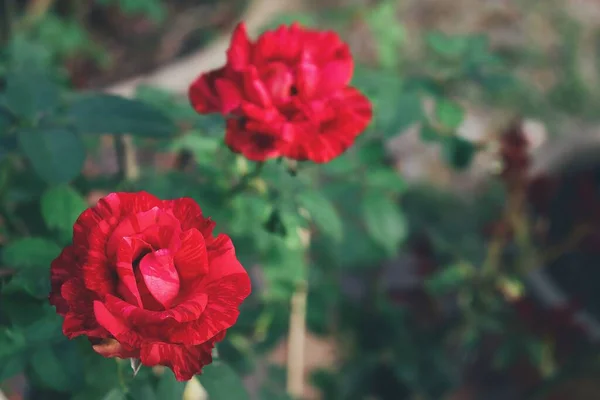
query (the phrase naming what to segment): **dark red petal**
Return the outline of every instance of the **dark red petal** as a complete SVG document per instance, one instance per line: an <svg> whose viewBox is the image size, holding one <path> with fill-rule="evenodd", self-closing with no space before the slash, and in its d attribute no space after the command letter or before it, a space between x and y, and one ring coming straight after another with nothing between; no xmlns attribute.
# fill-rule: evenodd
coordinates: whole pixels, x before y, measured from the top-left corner
<svg viewBox="0 0 600 400"><path fill-rule="evenodd" d="M328 105L320 111L324 118L316 127L308 123L295 124L297 131L293 143L285 149L285 156L292 159L301 160L310 160L317 163L325 163L340 155L353 144L357 136L365 130L372 118L372 109L369 100L356 89L349 87L341 92L338 96L328 101Z"/></svg>
<svg viewBox="0 0 600 400"><path fill-rule="evenodd" d="M188 92L188 96L191 104L198 113L203 114L219 112L223 109L221 100L216 90L216 81L220 79L226 79L225 73L226 71L226 67L220 68L201 75L190 85Z"/></svg>
<svg viewBox="0 0 600 400"><path fill-rule="evenodd" d="M251 57L252 45L248 37L246 27L244 22L240 22L236 27L232 35L231 42L228 50L227 51L227 63L233 70L240 71L248 65Z"/></svg>
<svg viewBox="0 0 600 400"><path fill-rule="evenodd" d="M320 79L320 72L318 68L315 64L308 62L303 62L298 66L297 79L298 90L301 97L306 99L310 99L316 94L319 89Z"/></svg>
<svg viewBox="0 0 600 400"><path fill-rule="evenodd" d="M94 316L92 304L95 298L95 293L88 290L84 287L83 281L79 278L72 278L64 283L61 288L61 295L68 304L69 310L65 317L63 324L63 332L65 336L72 338L81 335L85 335L95 337L106 337L108 333L99 325Z"/></svg>
<svg viewBox="0 0 600 400"><path fill-rule="evenodd" d="M221 254L212 260L209 273L202 281L202 291L208 295L208 303L202 315L198 320L177 326L171 333L171 341L192 344L201 344L218 333L231 327L236 321L239 314L239 306L252 290L249 276L237 259L233 247L231 250Z"/></svg>
<svg viewBox="0 0 600 400"><path fill-rule="evenodd" d="M180 279L174 262L172 253L167 249L160 249L144 256L139 263L139 269L146 285L153 297L166 308L169 308L173 300L177 297L180 287Z"/></svg>
<svg viewBox="0 0 600 400"><path fill-rule="evenodd" d="M289 27L284 25L279 26L276 30L263 33L258 39L253 51L252 62L260 67L265 65L271 61L282 61L290 65L295 64L299 59L303 44L303 29L296 24Z"/></svg>
<svg viewBox="0 0 600 400"><path fill-rule="evenodd" d="M162 311L151 311L137 307L123 300L111 295L107 295L105 301L105 306L113 315L118 316L121 320L126 321L138 330L143 331L145 326L155 324L163 325L166 327L170 326L169 321L176 323L181 323L193 321L199 318L206 307L208 300L207 294L200 291L194 291L184 300L176 306L168 310Z"/></svg>
<svg viewBox="0 0 600 400"><path fill-rule="evenodd" d="M59 256L51 263L51 291L49 297L49 303L56 307L57 313L64 316L69 309L68 304L61 294L61 287L67 280L80 274L78 270L77 257L72 246L66 246Z"/></svg>
<svg viewBox="0 0 600 400"><path fill-rule="evenodd" d="M179 274L180 279L184 282L198 278L207 274L209 269L208 256L205 241L203 236L197 229L191 229L183 233L181 240L181 247L174 257L175 265Z"/></svg>
<svg viewBox="0 0 600 400"><path fill-rule="evenodd" d="M79 217L74 226L73 246L84 260L85 264L82 268L82 272L85 282L85 287L101 295L112 292L115 288L112 272L107 263L106 247L109 235L125 215L145 211L160 204L157 198L145 192L138 192L134 193L112 193L103 198L93 207L87 210Z"/></svg>
<svg viewBox="0 0 600 400"><path fill-rule="evenodd" d="M265 86L261 80L257 70L254 66L251 66L245 70L243 76L243 88L245 96L247 100L267 109L272 106L270 95Z"/></svg>
<svg viewBox="0 0 600 400"><path fill-rule="evenodd" d="M107 256L111 257L115 255L117 251L120 242L123 237L131 237L143 232L157 236L153 237L144 237L144 241L151 243L153 242L161 245L161 247L168 247L170 243L160 243L159 232L158 227L164 226L172 228L174 232L179 233L181 229L179 220L173 214L166 211L157 206L147 210L128 215L116 226L111 234L106 247Z"/></svg>
<svg viewBox="0 0 600 400"><path fill-rule="evenodd" d="M225 79L216 79L215 84L215 89L220 103L220 107L219 111L223 114L228 114L239 108L242 100L242 95L237 85L233 82L229 80Z"/></svg>
<svg viewBox="0 0 600 400"><path fill-rule="evenodd" d="M178 381L185 381L190 379L196 374L200 373L203 367L212 362L212 356L211 351L214 346L214 341L209 349L207 346L190 346L173 344L158 342L152 343L143 343L141 348L140 357L142 364L148 366L163 365L172 369Z"/></svg>
<svg viewBox="0 0 600 400"><path fill-rule="evenodd" d="M341 60L335 60L327 63L319 69L319 84L318 91L321 96L325 96L342 89L350 83L353 72L353 61L348 51L348 57Z"/></svg>
<svg viewBox="0 0 600 400"><path fill-rule="evenodd" d="M276 158L282 155L284 143L275 135L258 131L251 131L239 126L239 122L235 120L228 120L225 138L225 143L233 152L242 154L251 161L262 162L272 158Z"/></svg>
<svg viewBox="0 0 600 400"><path fill-rule="evenodd" d="M125 237L120 240L118 249L116 255L116 270L118 277L118 282L117 291L123 298L132 303L142 307L143 303L141 295L139 291L135 274L133 267L133 263L144 251L148 252L152 251L152 247L146 242L137 238Z"/></svg>
<svg viewBox="0 0 600 400"><path fill-rule="evenodd" d="M265 69L260 71L261 78L274 103L279 106L285 105L289 101L292 94L292 87L295 80L290 67L281 62L272 62Z"/></svg>
<svg viewBox="0 0 600 400"><path fill-rule="evenodd" d="M98 301L93 301L93 313L99 325L103 327L107 331L119 342L128 349L137 348L140 346L140 336L128 326L125 321L117 317L110 312L102 302Z"/></svg>

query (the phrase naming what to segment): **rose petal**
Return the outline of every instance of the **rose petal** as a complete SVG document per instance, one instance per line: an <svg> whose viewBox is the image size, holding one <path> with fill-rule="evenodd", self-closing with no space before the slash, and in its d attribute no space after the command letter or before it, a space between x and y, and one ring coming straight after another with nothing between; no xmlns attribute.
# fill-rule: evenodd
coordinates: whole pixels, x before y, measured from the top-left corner
<svg viewBox="0 0 600 400"><path fill-rule="evenodd" d="M296 137L301 139L295 140L288 146L284 148L284 156L297 160L310 160L316 163L323 163L328 162L340 155L353 144L357 136L363 132L372 119L372 111L370 101L356 89L349 87L342 91L334 98L330 99L321 112L327 118L320 122L317 127L310 124L296 124Z"/></svg>
<svg viewBox="0 0 600 400"><path fill-rule="evenodd" d="M215 83L218 79L225 79L226 68L224 67L200 75L190 86L188 92L188 96L191 104L197 113L204 114L218 112L222 110L221 100L217 94Z"/></svg>
<svg viewBox="0 0 600 400"><path fill-rule="evenodd" d="M197 229L191 229L183 233L181 240L181 246L179 250L175 255L174 260L177 270L182 281L192 280L207 274L209 269L208 257L205 243L203 235Z"/></svg>
<svg viewBox="0 0 600 400"><path fill-rule="evenodd" d="M114 315L124 321L127 321L142 333L147 325L159 324L166 328L170 327L169 320L175 323L180 323L192 321L198 319L204 310L208 302L208 295L200 291L192 291L190 295L178 305L168 310L162 311L152 311L138 307L116 297L111 295L107 295L104 303L107 309ZM166 336L168 333L168 329L163 329Z"/></svg>
<svg viewBox="0 0 600 400"><path fill-rule="evenodd" d="M142 258L139 264L139 269L146 285L153 297L162 304L165 308L169 308L172 302L177 296L180 286L180 279L174 261L172 253L167 249L162 249L148 254Z"/></svg>
<svg viewBox="0 0 600 400"><path fill-rule="evenodd" d="M232 35L231 42L228 50L227 51L227 57L228 65L234 70L239 71L248 65L251 57L252 44L249 40L245 24L241 21L236 27Z"/></svg>
<svg viewBox="0 0 600 400"><path fill-rule="evenodd" d="M226 79L215 79L215 87L217 95L218 96L220 105L219 110L222 114L228 114L235 110L240 106L242 99L242 95L239 90L237 85L230 81Z"/></svg>
<svg viewBox="0 0 600 400"><path fill-rule="evenodd" d="M115 256L120 240L124 237L129 237L134 236L142 232L147 230L153 234L158 235L159 233L158 226L165 226L170 227L176 232L180 231L180 224L176 217L157 206L149 210L127 215L113 230L106 246L106 252L109 257ZM162 245L167 245L167 243L159 243ZM158 242L158 236L154 242ZM148 242L151 241L147 239L144 241Z"/></svg>
<svg viewBox="0 0 600 400"><path fill-rule="evenodd" d="M185 324L178 325L171 334L171 341L193 344L201 344L218 333L231 327L236 321L239 314L239 306L251 291L251 283L248 275L235 256L234 248L230 250L216 257L211 261L209 274L204 278L202 291L208 295L208 303L204 311L199 319Z"/></svg>
<svg viewBox="0 0 600 400"><path fill-rule="evenodd" d="M225 139L226 145L234 152L242 154L251 161L262 162L274 158L281 157L283 150L284 145L277 136L259 131L252 131L240 126L239 121L233 120L227 120Z"/></svg>
<svg viewBox="0 0 600 400"><path fill-rule="evenodd" d="M214 344L209 349L205 346L189 346L157 342L151 343L143 343L141 348L140 357L143 364L147 366L163 365L172 369L178 381L185 381L190 379L196 374L200 373L203 367L212 362L212 355L211 351Z"/></svg>
<svg viewBox="0 0 600 400"><path fill-rule="evenodd" d="M260 78L257 69L253 66L251 66L245 70L243 76L243 88L245 96L248 100L262 107L267 108L271 107L272 105L271 99L269 93Z"/></svg>

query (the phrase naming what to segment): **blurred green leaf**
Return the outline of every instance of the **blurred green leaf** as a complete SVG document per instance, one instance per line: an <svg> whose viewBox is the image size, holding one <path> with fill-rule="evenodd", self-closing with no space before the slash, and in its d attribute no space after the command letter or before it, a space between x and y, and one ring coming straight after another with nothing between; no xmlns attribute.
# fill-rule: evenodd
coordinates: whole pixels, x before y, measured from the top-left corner
<svg viewBox="0 0 600 400"><path fill-rule="evenodd" d="M6 381L5 380L23 372L26 367L27 361L27 355L23 352L4 357L0 357L0 382ZM0 335L0 346L8 346L8 343L3 343L2 337Z"/></svg>
<svg viewBox="0 0 600 400"><path fill-rule="evenodd" d="M379 62L382 67L387 68L391 68L396 66L400 63L401 46L405 40L406 34L404 27L398 20L397 15L397 3L390 1L381 1L376 6L369 9L366 15L366 20L375 38L375 44L377 48Z"/></svg>
<svg viewBox="0 0 600 400"><path fill-rule="evenodd" d="M434 32L427 34L426 41L430 48L440 55L454 58L459 57L465 53L468 50L470 42L470 36L450 36L440 32Z"/></svg>
<svg viewBox="0 0 600 400"><path fill-rule="evenodd" d="M43 72L34 72L25 70L9 71L6 80L5 96L6 106L16 115L24 119L33 119L43 113L51 112L58 105L60 98L60 87L51 80L47 73Z"/></svg>
<svg viewBox="0 0 600 400"><path fill-rule="evenodd" d="M440 139L440 135L438 132L435 128L428 124L424 123L421 127L420 132L420 137L422 141L427 142L432 142L436 141Z"/></svg>
<svg viewBox="0 0 600 400"><path fill-rule="evenodd" d="M67 110L68 115L78 131L82 133L109 134L129 134L151 138L165 138L173 135L178 131L175 123L159 109L137 100L128 99L123 97L105 94L90 94L79 96L72 101Z"/></svg>
<svg viewBox="0 0 600 400"><path fill-rule="evenodd" d="M450 100L444 99L437 99L435 107L435 113L437 121L447 128L450 129L456 129L462 122L464 117L464 113L462 107L458 104Z"/></svg>
<svg viewBox="0 0 600 400"><path fill-rule="evenodd" d="M308 212L312 221L324 234L328 235L337 242L341 242L343 235L343 231L342 222L335 208L329 199L317 191L306 189L297 196L297 200L301 207L305 208Z"/></svg>
<svg viewBox="0 0 600 400"><path fill-rule="evenodd" d="M425 283L425 286L429 293L435 296L440 296L459 289L462 287L473 277L474 271L473 267L467 264L461 263L451 265L443 269L427 279Z"/></svg>
<svg viewBox="0 0 600 400"><path fill-rule="evenodd" d="M33 128L29 129L21 129L17 131L17 136L20 148L24 152L37 174L48 183L53 184L67 183L79 175L83 166L85 159L85 150L84 145L80 137L72 131L64 128Z"/></svg>
<svg viewBox="0 0 600 400"><path fill-rule="evenodd" d="M442 152L446 161L452 165L455 169L461 170L467 168L471 163L476 153L477 149L473 143L461 137L454 136L444 138Z"/></svg>
<svg viewBox="0 0 600 400"><path fill-rule="evenodd" d="M66 392L72 392L77 390L82 387L83 379L83 365L79 356L75 343L70 341L65 341L59 345L54 347L48 346L41 347L35 351L31 358L30 363L31 376L38 387Z"/></svg>
<svg viewBox="0 0 600 400"><path fill-rule="evenodd" d="M364 195L362 206L362 213L367 230L372 239L384 249L388 256L392 257L396 255L400 244L405 240L408 234L408 228L406 219L404 215L401 211L400 206L378 191L369 191Z"/></svg>
<svg viewBox="0 0 600 400"><path fill-rule="evenodd" d="M392 137L400 133L407 128L421 120L423 116L422 103L419 94L415 92L413 93L408 92L400 94L394 99L392 104L386 104L384 108L390 112L380 116L376 115L377 126L382 130L383 134L387 137Z"/></svg>
<svg viewBox="0 0 600 400"><path fill-rule="evenodd" d="M48 189L43 195L41 201L41 211L46 224L49 228L58 230L63 238L69 239L72 234L73 225L78 217L87 207L86 201L79 193L69 186L64 185L60 185Z"/></svg>
<svg viewBox="0 0 600 400"><path fill-rule="evenodd" d="M162 374L159 379L156 389L156 395L157 399L182 399L185 390L186 382L180 382L176 380L174 374L170 369L166 369Z"/></svg>
<svg viewBox="0 0 600 400"><path fill-rule="evenodd" d="M405 191L407 187L407 182L401 177L400 173L390 168L379 168L375 169L369 169L366 173L366 183L373 188L384 190L393 193L399 194Z"/></svg>
<svg viewBox="0 0 600 400"><path fill-rule="evenodd" d="M220 361L216 361L211 364L204 367L201 375L197 377L209 396L209 400L249 400L249 396L245 389L242 381L238 375L227 365Z"/></svg>
<svg viewBox="0 0 600 400"><path fill-rule="evenodd" d="M122 389L118 388L115 388L111 390L101 399L104 400L125 400L126 396Z"/></svg>
<svg viewBox="0 0 600 400"><path fill-rule="evenodd" d="M50 264L59 254L61 250L57 244L47 239L35 237L30 237L17 240L10 243L3 248L2 257L3 263L13 268L45 268L49 269Z"/></svg>

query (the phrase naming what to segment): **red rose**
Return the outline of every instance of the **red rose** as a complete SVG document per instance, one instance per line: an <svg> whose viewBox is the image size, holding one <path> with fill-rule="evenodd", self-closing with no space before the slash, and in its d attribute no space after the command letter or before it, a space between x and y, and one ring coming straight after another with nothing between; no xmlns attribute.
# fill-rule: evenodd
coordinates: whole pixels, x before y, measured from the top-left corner
<svg viewBox="0 0 600 400"><path fill-rule="evenodd" d="M65 248L51 266L51 288L50 300L59 314L64 316L63 333L70 338L85 334L94 345L96 351L106 357L137 358L146 366L163 365L172 368L178 380L187 380L212 361L211 353L215 343L223 339L226 331L235 323L239 313L238 307L251 291L249 276L238 261L230 238L223 234L213 237L214 222L204 217L198 205L190 198L163 201L145 192L133 193L113 193L101 199L96 206L84 211L74 225L73 244Z"/></svg>
<svg viewBox="0 0 600 400"><path fill-rule="evenodd" d="M309 160L319 163L327 162L338 156L353 144L354 140L368 125L373 115L369 100L356 89L349 85L353 71L353 60L348 47L335 32L308 29L295 24L266 32L255 42L249 41L244 24L240 23L235 30L227 54L227 63L222 68L203 74L190 86L189 93L190 101L198 113L220 112L231 117L228 122L225 141L232 150L254 161L264 161L270 158L285 157L297 160Z"/></svg>

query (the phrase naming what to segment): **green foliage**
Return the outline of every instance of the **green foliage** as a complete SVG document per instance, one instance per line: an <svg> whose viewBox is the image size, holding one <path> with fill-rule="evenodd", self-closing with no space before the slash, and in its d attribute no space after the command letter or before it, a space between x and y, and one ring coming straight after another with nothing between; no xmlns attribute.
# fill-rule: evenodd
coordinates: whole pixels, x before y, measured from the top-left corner
<svg viewBox="0 0 600 400"><path fill-rule="evenodd" d="M315 190L312 191L308 190L299 194L297 200L301 207L303 207L308 213L310 218L318 227L322 232L328 235L337 242L341 241L343 234L343 229L342 222L335 209L329 200L319 192Z"/></svg>
<svg viewBox="0 0 600 400"><path fill-rule="evenodd" d="M22 128L17 131L17 137L20 148L26 156L36 173L45 181L50 184L60 184L69 182L78 176L83 166L85 159L85 150L84 145L80 137L74 132L66 128Z"/></svg>
<svg viewBox="0 0 600 400"><path fill-rule="evenodd" d="M211 400L246 400L250 398L244 387L238 375L227 365L219 361L215 361L211 365L204 367L202 373L198 378Z"/></svg>
<svg viewBox="0 0 600 400"><path fill-rule="evenodd" d="M3 248L2 255L2 261L7 265L19 268L47 268L50 263L60 252L60 247L53 242L43 238L38 238L32 237L30 238L23 238L13 242Z"/></svg>
<svg viewBox="0 0 600 400"><path fill-rule="evenodd" d="M86 208L87 204L84 198L72 188L64 185L60 185L48 189L44 193L41 199L41 213L48 228L56 230L64 243L68 243L71 239L74 224L78 217Z"/></svg>
<svg viewBox="0 0 600 400"><path fill-rule="evenodd" d="M98 3L104 5L109 6L116 5L125 15L138 15L140 14L145 16L156 22L161 22L166 16L166 8L160 0L98 0Z"/></svg>
<svg viewBox="0 0 600 400"><path fill-rule="evenodd" d="M367 231L374 241L391 257L397 254L400 244L406 239L408 232L408 228L406 219L399 206L382 193L374 191L365 194L362 206L362 212Z"/></svg>
<svg viewBox="0 0 600 400"><path fill-rule="evenodd" d="M174 134L177 129L173 121L158 109L139 101L112 95L102 94L90 94L75 97L70 103L67 112L68 117L79 132L86 133L104 134L108 133L117 134L130 134L153 138L164 138Z"/></svg>

